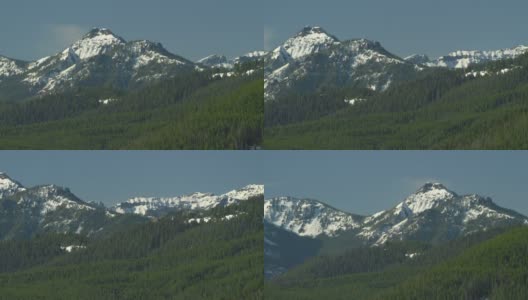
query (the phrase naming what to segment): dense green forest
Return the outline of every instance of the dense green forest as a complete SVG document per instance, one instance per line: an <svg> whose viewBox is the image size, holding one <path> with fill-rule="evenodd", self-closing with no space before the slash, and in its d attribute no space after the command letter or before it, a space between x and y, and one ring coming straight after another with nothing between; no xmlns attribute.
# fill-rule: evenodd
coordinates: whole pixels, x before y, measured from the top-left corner
<svg viewBox="0 0 528 300"><path fill-rule="evenodd" d="M265 284L265 294L267 299L527 299L528 292L528 227L517 228L503 228L475 234L443 244L433 245L416 242L391 242L379 247L350 249L340 255L322 256L316 257Z"/></svg>
<svg viewBox="0 0 528 300"><path fill-rule="evenodd" d="M223 79L213 78L212 74L215 70L184 74L150 85L136 88L128 91L118 90L110 86L95 88L80 88L60 94L40 97L20 102L0 102L0 147L4 149L249 149L258 147L262 142L263 114L263 74L257 72L249 76L235 76ZM237 68L237 75L253 65ZM100 102L111 98L107 104Z"/></svg>
<svg viewBox="0 0 528 300"><path fill-rule="evenodd" d="M264 148L269 149L528 149L528 62L528 54L515 59L500 61L475 66L465 70L430 69L424 72L423 76L412 81L395 85L384 92L371 94L365 91L341 89L326 87L314 94L302 95L290 95L276 101L268 101L265 105L265 115ZM351 106L345 103L343 99L363 98L368 100ZM487 70L488 76L472 76L467 73ZM500 70L509 69L503 74Z"/></svg>
<svg viewBox="0 0 528 300"><path fill-rule="evenodd" d="M216 208L208 212L175 213L148 223L131 225L104 237L97 238L68 234L55 234L41 235L29 240L0 241L0 298L5 299L263 299L263 240L262 211L263 201L262 197L224 208ZM190 217L213 217L209 223L188 223ZM81 246L69 253L63 249L69 245ZM237 215L229 220L221 219L227 215Z"/></svg>

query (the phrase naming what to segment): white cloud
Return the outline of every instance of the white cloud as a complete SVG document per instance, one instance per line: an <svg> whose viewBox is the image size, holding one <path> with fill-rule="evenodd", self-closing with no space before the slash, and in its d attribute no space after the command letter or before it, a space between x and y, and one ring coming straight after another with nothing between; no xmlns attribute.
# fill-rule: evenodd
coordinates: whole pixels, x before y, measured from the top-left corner
<svg viewBox="0 0 528 300"><path fill-rule="evenodd" d="M268 51L272 50L274 41L274 33L273 29L267 26L265 26L264 29L264 48L267 52Z"/></svg>
<svg viewBox="0 0 528 300"><path fill-rule="evenodd" d="M50 30L51 36L57 44L61 44L64 48L82 37L87 31L86 29L78 25L70 24L59 24L50 26Z"/></svg>
<svg viewBox="0 0 528 300"><path fill-rule="evenodd" d="M82 26L74 24L49 24L41 27L42 32L41 36L43 36L39 44L38 42L39 47L38 52L44 54L49 55L54 54L69 46L74 42L80 39L88 30L88 29Z"/></svg>

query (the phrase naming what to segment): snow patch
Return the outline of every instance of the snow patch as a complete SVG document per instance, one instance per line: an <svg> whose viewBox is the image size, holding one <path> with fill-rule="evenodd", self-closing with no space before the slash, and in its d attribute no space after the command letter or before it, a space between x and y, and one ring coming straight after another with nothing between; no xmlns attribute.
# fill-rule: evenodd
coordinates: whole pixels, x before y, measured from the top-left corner
<svg viewBox="0 0 528 300"><path fill-rule="evenodd" d="M351 99L345 99L344 102L352 106L361 102L363 102L367 100L368 99L362 98L353 98Z"/></svg>
<svg viewBox="0 0 528 300"><path fill-rule="evenodd" d="M420 255L420 253L407 253L404 255L408 258L412 259Z"/></svg>
<svg viewBox="0 0 528 300"><path fill-rule="evenodd" d="M116 98L110 98L106 99L102 99L98 100L98 103L105 105L110 104L110 103L118 101L118 99Z"/></svg>
<svg viewBox="0 0 528 300"><path fill-rule="evenodd" d="M86 247L87 246L77 245L71 245L67 246L60 246L60 249L69 253L70 253L77 250L85 249Z"/></svg>

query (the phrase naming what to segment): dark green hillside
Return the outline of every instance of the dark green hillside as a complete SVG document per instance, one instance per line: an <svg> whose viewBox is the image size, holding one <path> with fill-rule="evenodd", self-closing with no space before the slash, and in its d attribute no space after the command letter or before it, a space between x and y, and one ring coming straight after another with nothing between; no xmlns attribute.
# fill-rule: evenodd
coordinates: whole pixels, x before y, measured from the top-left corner
<svg viewBox="0 0 528 300"><path fill-rule="evenodd" d="M259 146L262 141L263 113L263 87L262 74L224 79L211 79L211 72L194 72L130 91L117 90L110 86L99 88L81 88L62 94L14 103L4 102L0 105L0 147L4 149L247 149ZM106 99L118 99L106 105L99 102Z"/></svg>
<svg viewBox="0 0 528 300"><path fill-rule="evenodd" d="M1 242L0 254L12 253L0 258L0 265L4 268L0 277L0 298L7 299L263 299L263 238L262 215L263 199L254 199L238 205L199 214L173 214L148 224L131 226L102 239L86 239L82 237L63 236L63 241L42 243L38 238L28 242ZM71 253L57 252L57 245L75 243L88 247ZM188 223L189 217L212 216L214 220L204 224ZM28 263L8 263L12 257L36 256ZM221 216L238 214L234 219L221 221ZM56 241L62 236L50 236L41 238ZM32 249L21 252L8 249Z"/></svg>
<svg viewBox="0 0 528 300"><path fill-rule="evenodd" d="M379 298L402 299L450 299L454 298L477 299L526 299L528 295L528 228L518 228L467 250L457 257L436 266L396 287L390 289L385 293L381 294Z"/></svg>
<svg viewBox="0 0 528 300"><path fill-rule="evenodd" d="M349 250L341 255L317 257L266 283L265 294L267 299L525 299L528 295L527 285L528 271L528 228L503 229L473 235L436 246L407 242L389 243L379 248L361 248ZM414 253L418 253L412 259L408 255Z"/></svg>
<svg viewBox="0 0 528 300"><path fill-rule="evenodd" d="M429 72L422 78L409 82L394 86L385 92L371 95L355 91L334 90L325 94L330 96L311 95L289 98L282 103L266 103L266 112L273 112L273 116L266 115L265 149L528 149L528 63L528 54L513 60L506 60L473 67L467 70L452 71L440 69ZM347 108L342 102L344 98L360 97L368 100ZM468 72L485 70L494 75L481 77L465 76ZM506 74L495 74L506 68L511 69Z"/></svg>

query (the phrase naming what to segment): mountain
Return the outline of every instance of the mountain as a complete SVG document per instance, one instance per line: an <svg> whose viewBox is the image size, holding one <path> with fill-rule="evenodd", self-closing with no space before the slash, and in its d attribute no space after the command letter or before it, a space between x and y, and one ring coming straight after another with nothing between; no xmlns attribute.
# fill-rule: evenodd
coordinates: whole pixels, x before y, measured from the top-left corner
<svg viewBox="0 0 528 300"><path fill-rule="evenodd" d="M316 237L322 235L331 236L336 236L341 232L359 228L363 222L364 217L343 212L321 202L315 200L305 199L297 199L290 197L280 197L271 199L265 201L264 210L264 216L267 222L279 227L283 228L300 236Z"/></svg>
<svg viewBox="0 0 528 300"><path fill-rule="evenodd" d="M361 216L342 211L316 200L281 197L264 200L266 270L268 278L274 277L316 255L323 253L341 253L347 249L362 247L380 246L401 241L410 241L438 245L476 233L487 232L495 229L520 225L528 225L528 218L514 211L503 208L497 205L489 198L476 195L458 195L439 183L427 183L393 208L368 216Z"/></svg>
<svg viewBox="0 0 528 300"><path fill-rule="evenodd" d="M346 86L381 91L385 90L395 82L415 78L421 69L389 52L378 42L365 39L360 39L341 41L336 37L328 33L322 27L306 27L265 56L265 100L279 99L282 93L299 92L305 93L314 92L326 85L337 87L342 87Z"/></svg>
<svg viewBox="0 0 528 300"><path fill-rule="evenodd" d="M528 224L528 218L516 212L498 206L488 197L483 197L475 194L469 195L458 195L439 183L428 183L395 207L389 210L378 213L366 219L359 235L368 239L369 243L382 244L390 240L423 240L439 242L456 238L473 232L484 231L497 227L510 226L524 224Z"/></svg>
<svg viewBox="0 0 528 300"><path fill-rule="evenodd" d="M216 55L211 55L201 59L197 61L199 63L208 67L228 68L232 68L233 66L232 64L228 63L227 57L222 55L218 55L214 54Z"/></svg>
<svg viewBox="0 0 528 300"><path fill-rule="evenodd" d="M253 51L241 56L235 57L234 59L228 60L226 56L214 54L201 59L196 62L207 67L216 68L232 69L239 66L250 63L254 63L259 62L268 53L264 51Z"/></svg>
<svg viewBox="0 0 528 300"><path fill-rule="evenodd" d="M1 83L2 79L8 77L16 75L23 73L25 68L27 67L27 63L8 58L0 55L0 81Z"/></svg>
<svg viewBox="0 0 528 300"><path fill-rule="evenodd" d="M425 65L425 64L430 62L430 58L427 55L423 54L414 54L404 58L405 61L418 65Z"/></svg>
<svg viewBox="0 0 528 300"><path fill-rule="evenodd" d="M216 55L210 56L201 60L196 64L180 56L171 53L164 48L162 44L145 40L127 41L106 28L94 28L77 41L59 53L30 62L17 61L0 56L0 94L7 94L10 100L17 100L11 91L18 90L17 98L25 98L36 95L55 94L71 90L77 87L97 87L110 86L116 89L124 90L145 85L161 79L166 79L194 71L204 71L203 67L219 67L232 68L237 64L261 58L255 55L258 51L239 57L229 63L225 57Z"/></svg>
<svg viewBox="0 0 528 300"><path fill-rule="evenodd" d="M227 207L218 207L203 213L208 219L239 212L237 217L215 222L188 222L188 213L180 212L147 222L123 227L105 236L90 237L74 234L43 234L29 240L16 240L0 241L0 282L10 284L0 284L0 294L6 299L162 299L263 299L263 233L262 218L263 194L252 201L246 201Z"/></svg>
<svg viewBox="0 0 528 300"><path fill-rule="evenodd" d="M306 27L265 56L265 149L471 149L482 149L481 143L489 143L488 149L502 148L506 144L516 143L515 149L526 149L523 140L507 134L512 141L504 141L501 127L494 126L491 138L476 134L482 131L490 132L488 124L496 124L497 113L517 105L510 103L515 101L521 105L510 120L512 127L523 133L524 128L518 128L523 122L525 100L521 92L513 92L517 88L522 89L526 81L524 77L527 51L528 47L524 46L493 51L457 51L434 60L422 54L415 54L403 59L387 50L378 42L365 39L340 40L320 27ZM425 127L436 132L433 134L421 134ZM479 82L472 79L491 78ZM512 116L511 112L504 112L504 116ZM465 130L451 130L461 127Z"/></svg>
<svg viewBox="0 0 528 300"><path fill-rule="evenodd" d="M225 61L221 56L210 57L198 64L171 53L160 44L146 40L127 41L106 28L95 28L59 53L31 62L24 62L0 56L0 148L9 149L242 149L255 149L262 143L263 91L263 60L261 51L254 51L229 61L227 68L210 67L215 59Z"/></svg>
<svg viewBox="0 0 528 300"><path fill-rule="evenodd" d="M421 63L431 67L444 67L452 69L465 69L472 65L480 64L482 63L507 59L513 59L528 52L528 46L521 46L523 45L512 48L486 51L474 50L469 51L461 50L452 52L445 56L441 56L433 61L424 61Z"/></svg>
<svg viewBox="0 0 528 300"><path fill-rule="evenodd" d="M63 233L74 233L88 235L98 234L108 225L122 220L114 220L116 215L95 204L84 202L72 193L68 189L53 185L45 185L28 188L11 185L11 189L3 190L0 196L0 223L2 224L0 232L0 240L9 239L25 239L30 238L40 233L54 232Z"/></svg>
<svg viewBox="0 0 528 300"><path fill-rule="evenodd" d="M323 92L310 95L296 95L276 101L266 102L265 117L265 138L264 149L367 149L371 150L390 149L445 149L526 149L528 145L523 137L527 127L525 111L528 105L526 94L522 92L528 87L528 53L511 60L502 60L473 65L464 70L458 69L423 67L423 77L393 86L383 93L373 92L369 94L347 94L346 90L328 89ZM350 106L342 100L365 99Z"/></svg>
<svg viewBox="0 0 528 300"><path fill-rule="evenodd" d="M426 55L422 54L415 54L405 58L405 61L419 65L431 67L442 67L450 69L465 69L472 66L489 62L516 58L528 52L528 46L521 45L516 47L496 50L483 51L479 50L459 50L452 52L447 55L442 56L436 59L432 60Z"/></svg>
<svg viewBox="0 0 528 300"><path fill-rule="evenodd" d="M160 217L172 212L194 212L199 213L219 207L228 207L263 195L265 189L260 185L252 185L217 196L212 194L196 193L190 195L170 198L135 198L111 208L107 208L102 204L91 203L83 201L67 188L54 185L43 185L27 188L2 172L0 178L0 239L23 239L30 238L40 233L54 232L83 234L89 236L103 233L123 224L148 222L148 217ZM230 216L220 216L217 218L233 218L236 214ZM194 214L196 220L200 215Z"/></svg>
<svg viewBox="0 0 528 300"><path fill-rule="evenodd" d="M208 210L217 207L226 207L264 194L264 187L261 185L247 185L249 186L220 195L215 195L211 193L195 193L188 195L164 198L146 197L141 197L133 198L119 204L112 208L116 213L123 214L130 213L145 216L158 217L172 211L193 210Z"/></svg>
<svg viewBox="0 0 528 300"><path fill-rule="evenodd" d="M0 172L0 198L8 197L13 195L19 192L27 190L18 182L10 178L7 174Z"/></svg>
<svg viewBox="0 0 528 300"><path fill-rule="evenodd" d="M56 93L80 86L98 86L109 85L124 89L150 82L159 79L194 70L198 67L193 63L181 57L168 52L161 44L145 40L128 42L116 35L110 29L100 28L94 28L81 39L57 54L28 63L23 68L11 69L10 74L4 85L0 85L0 89L12 88L13 84L17 84L19 88L24 88L28 90L30 95Z"/></svg>
<svg viewBox="0 0 528 300"><path fill-rule="evenodd" d="M317 91L322 88L344 88L369 89L373 91L384 91L395 84L420 78L427 67L443 67L451 69L468 68L468 66L492 61L515 58L528 52L528 46L519 46L514 48L491 51L456 51L432 61L424 54L415 54L403 59L389 52L378 42L365 39L357 39L342 41L322 28L307 26L265 56L265 97L266 101L281 99L281 97L290 97L296 93L309 94Z"/></svg>
<svg viewBox="0 0 528 300"><path fill-rule="evenodd" d="M265 219L270 223L301 236L307 236L315 238L321 236L336 237L344 233L352 233L359 239L370 245L378 245L394 240L411 240L434 241L438 242L453 239L477 231L484 231L492 228L520 224L528 224L528 218L516 212L498 206L490 198L477 195L458 195L439 183L427 183L403 201L391 209L366 217L341 211L316 200L303 200L287 197L282 197L265 200Z"/></svg>

